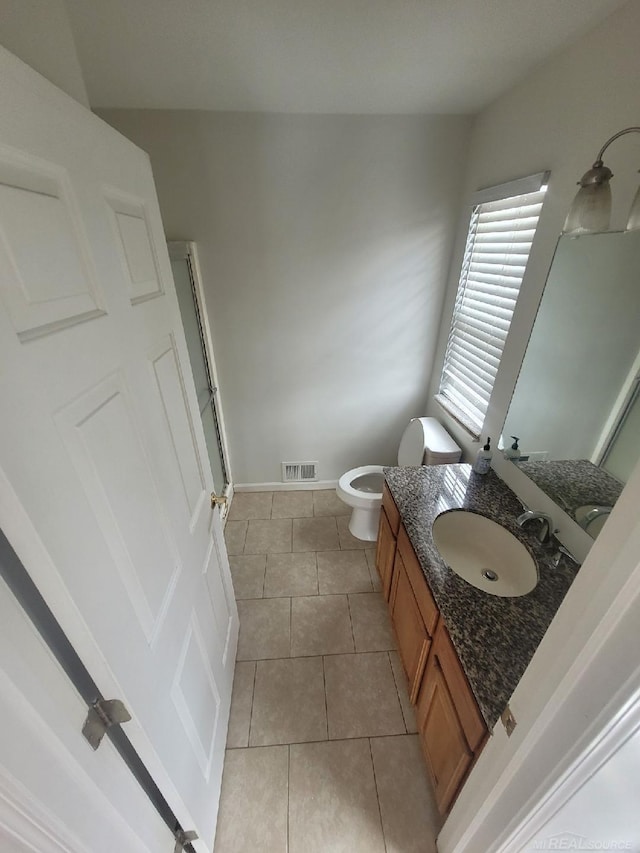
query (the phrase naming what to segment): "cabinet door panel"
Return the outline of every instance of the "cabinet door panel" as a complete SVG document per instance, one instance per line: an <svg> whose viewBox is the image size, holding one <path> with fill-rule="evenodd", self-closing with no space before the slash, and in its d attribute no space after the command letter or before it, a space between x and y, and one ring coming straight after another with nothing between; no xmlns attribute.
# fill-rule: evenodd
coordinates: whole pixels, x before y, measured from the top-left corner
<svg viewBox="0 0 640 853"><path fill-rule="evenodd" d="M473 760L473 754L468 746L455 708L437 659L437 655L432 655L418 700L417 718L423 750L434 787L437 805L441 814L448 812L454 800L463 779Z"/></svg>
<svg viewBox="0 0 640 853"><path fill-rule="evenodd" d="M409 693L411 702L415 704L426 662L431 641L423 621L399 551L395 557L394 572L394 579L391 602L392 625L397 639L399 655L409 682Z"/></svg>
<svg viewBox="0 0 640 853"><path fill-rule="evenodd" d="M383 506L380 513L376 559L376 567L381 579L383 592L385 600L389 601L392 582L392 577L396 547L396 541Z"/></svg>

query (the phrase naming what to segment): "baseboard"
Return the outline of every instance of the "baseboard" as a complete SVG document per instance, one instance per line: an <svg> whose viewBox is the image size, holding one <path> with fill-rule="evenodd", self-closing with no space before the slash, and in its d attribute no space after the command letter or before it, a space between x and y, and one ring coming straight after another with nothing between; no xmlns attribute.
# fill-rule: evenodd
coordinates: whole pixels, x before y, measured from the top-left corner
<svg viewBox="0 0 640 853"><path fill-rule="evenodd" d="M235 489L233 483L228 483L225 488L224 495L226 496L227 500L223 507L223 511L221 513L221 520L223 527L227 524L226 523L233 498Z"/></svg>
<svg viewBox="0 0 640 853"><path fill-rule="evenodd" d="M234 492L240 492L282 491L289 490L322 490L335 489L338 482L337 480L329 480L327 481L299 482L284 483L282 482L234 484Z"/></svg>

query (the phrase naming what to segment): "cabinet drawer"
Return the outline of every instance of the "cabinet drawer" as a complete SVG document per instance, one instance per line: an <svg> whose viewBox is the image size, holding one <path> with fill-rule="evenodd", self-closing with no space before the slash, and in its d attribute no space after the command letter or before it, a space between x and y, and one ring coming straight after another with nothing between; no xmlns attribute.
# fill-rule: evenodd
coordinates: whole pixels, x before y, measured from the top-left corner
<svg viewBox="0 0 640 853"><path fill-rule="evenodd" d="M431 594L426 580L405 529L401 525L398 537L398 550L401 555L406 572L413 589L416 601L426 628L430 636L433 636L439 613L437 606Z"/></svg>
<svg viewBox="0 0 640 853"><path fill-rule="evenodd" d="M477 751L485 739L487 732L486 726L449 635L444 623L441 619L436 630L432 647L432 657L436 666L440 669L445 680L465 737L470 748L473 752Z"/></svg>
<svg viewBox="0 0 640 853"><path fill-rule="evenodd" d="M400 525L400 516L399 512L388 486L385 481L383 491L382 506L385 512L394 536L397 536Z"/></svg>

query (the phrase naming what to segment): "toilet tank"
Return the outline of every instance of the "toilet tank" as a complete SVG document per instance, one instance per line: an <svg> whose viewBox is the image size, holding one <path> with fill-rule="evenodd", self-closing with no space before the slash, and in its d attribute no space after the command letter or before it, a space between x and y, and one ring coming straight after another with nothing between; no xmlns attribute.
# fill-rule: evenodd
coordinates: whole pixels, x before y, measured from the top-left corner
<svg viewBox="0 0 640 853"><path fill-rule="evenodd" d="M398 452L398 466L408 466L450 464L460 461L461 450L444 428L435 418L425 417L412 419L405 430L401 440Z"/></svg>

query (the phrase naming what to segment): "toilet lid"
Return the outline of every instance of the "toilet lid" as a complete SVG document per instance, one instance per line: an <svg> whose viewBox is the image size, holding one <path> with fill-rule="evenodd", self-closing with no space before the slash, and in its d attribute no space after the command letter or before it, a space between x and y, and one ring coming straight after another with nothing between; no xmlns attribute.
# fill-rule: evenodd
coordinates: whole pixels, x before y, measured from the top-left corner
<svg viewBox="0 0 640 853"><path fill-rule="evenodd" d="M435 418L426 417L412 419L405 430L401 440L398 452L398 465L403 466L417 466L423 463L425 450L429 450L431 456L459 454L460 448L442 426Z"/></svg>

